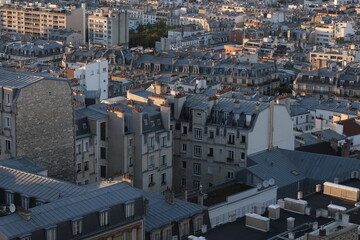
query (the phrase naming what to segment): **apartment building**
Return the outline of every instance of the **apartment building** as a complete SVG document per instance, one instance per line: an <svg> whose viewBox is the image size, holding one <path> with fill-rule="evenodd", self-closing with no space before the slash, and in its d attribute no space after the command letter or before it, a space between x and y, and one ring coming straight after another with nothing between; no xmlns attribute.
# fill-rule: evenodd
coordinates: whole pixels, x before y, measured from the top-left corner
<svg viewBox="0 0 360 240"><path fill-rule="evenodd" d="M1 111L0 158L3 159L13 157L27 156L49 168L48 174L49 176L72 181L74 180L74 120L72 100L72 94L70 86L66 79L60 79L27 73L11 72L0 69L1 103Z"/></svg>
<svg viewBox="0 0 360 240"><path fill-rule="evenodd" d="M78 62L73 64L69 63L69 70L67 68L68 78L73 79L77 79L80 85L85 87L87 91L93 91L100 92L100 100L108 99L108 71L109 67L108 64L108 60L104 59L97 59L90 62L82 63L84 62Z"/></svg>
<svg viewBox="0 0 360 240"><path fill-rule="evenodd" d="M206 207L174 198L173 192L169 189L165 192L165 196L145 191L131 187L127 182L109 181L103 181L85 186L81 186L51 178L6 167L0 166L0 203L2 207L0 211L0 238L6 240L23 240L36 239L43 240L66 239L129 239L133 240L174 239L187 239L187 236L200 233L203 226L207 224L208 215ZM15 212L9 210L12 204L16 205ZM29 186L24 189L24 185Z"/></svg>
<svg viewBox="0 0 360 240"><path fill-rule="evenodd" d="M79 115L86 116L89 123L91 133L97 137L93 142L95 145L95 158L89 158L92 153L90 148L91 144L89 141L88 149L85 140L85 148L87 157L81 162L81 151L84 145L77 144L79 160L77 164L82 163L88 161L86 170L90 174L94 170L95 180L112 177L120 177L125 178L132 182L135 187L148 191L162 193L168 188L172 186L172 132L170 129L170 106L163 104L160 106L150 105L132 100L128 100L112 101L110 99L101 104L92 105L85 108L81 108L76 111ZM83 164L79 172L85 170ZM90 182L94 179L83 179Z"/></svg>
<svg viewBox="0 0 360 240"><path fill-rule="evenodd" d="M75 146L76 160L76 182L79 184L86 184L100 181L109 177L107 174L109 162L108 157L108 153L109 149L108 144L108 115L104 113L88 108L80 107L75 110L76 138Z"/></svg>
<svg viewBox="0 0 360 240"><path fill-rule="evenodd" d="M52 31L67 30L79 32L84 36L85 32L85 4L80 8L72 8L71 10L67 10L56 7L50 8L39 6L32 4L23 5L13 4L2 4L0 7L1 29L4 32L16 32L20 34L28 34L34 36L39 36L48 37Z"/></svg>
<svg viewBox="0 0 360 240"><path fill-rule="evenodd" d="M177 192L182 189L197 190L201 185L205 188L217 185L235 179L235 172L248 167L247 156L251 154L275 147L290 149L294 149L294 137L292 131L292 120L284 105L278 105L237 100L235 99L215 96L209 97L199 94L191 96L180 94L174 98L174 188Z"/></svg>
<svg viewBox="0 0 360 240"><path fill-rule="evenodd" d="M108 46L117 45L128 45L129 41L129 27L128 12L125 10L115 10L107 8L102 8L96 10L92 15L88 16L88 32L89 42L92 44L99 44Z"/></svg>

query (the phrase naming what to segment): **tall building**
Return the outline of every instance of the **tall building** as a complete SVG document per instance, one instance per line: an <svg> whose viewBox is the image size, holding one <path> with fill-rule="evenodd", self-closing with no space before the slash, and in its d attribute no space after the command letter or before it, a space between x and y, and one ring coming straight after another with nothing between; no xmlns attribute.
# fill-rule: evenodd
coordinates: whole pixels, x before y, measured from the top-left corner
<svg viewBox="0 0 360 240"><path fill-rule="evenodd" d="M61 79L27 73L11 72L0 69L0 86L1 90L0 105L1 120L0 149L0 159L22 156L27 156L48 167L50 176L71 181L74 181L74 117L72 101L72 92L68 81Z"/></svg>
<svg viewBox="0 0 360 240"><path fill-rule="evenodd" d="M196 191L201 185L206 188L234 180L236 172L249 166L248 155L276 147L293 150L294 146L294 138L292 128L292 122L289 113L284 105L280 105L252 102L214 96L210 97L199 95L188 96L184 94L178 94L174 99L174 178L174 189L178 192L183 188Z"/></svg>
<svg viewBox="0 0 360 240"><path fill-rule="evenodd" d="M128 45L129 41L129 35L128 14L126 10L112 10L108 8L101 8L88 17L88 22L89 42L93 44L99 44L108 46L117 45Z"/></svg>
<svg viewBox="0 0 360 240"><path fill-rule="evenodd" d="M51 32L61 30L68 30L80 32L84 35L85 33L85 5L80 8L74 8L70 10L66 10L59 8L47 8L29 4L25 6L14 4L8 5L7 3L0 6L1 32L16 32L22 34L29 34L33 36L39 36L48 37Z"/></svg>

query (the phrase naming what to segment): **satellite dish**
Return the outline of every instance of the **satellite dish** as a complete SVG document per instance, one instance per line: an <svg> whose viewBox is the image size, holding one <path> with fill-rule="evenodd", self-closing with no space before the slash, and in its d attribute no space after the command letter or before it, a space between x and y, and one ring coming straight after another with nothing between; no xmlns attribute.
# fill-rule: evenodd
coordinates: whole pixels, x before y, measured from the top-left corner
<svg viewBox="0 0 360 240"><path fill-rule="evenodd" d="M264 180L262 185L263 185L264 188L267 188L269 186L269 182L266 180Z"/></svg>
<svg viewBox="0 0 360 240"><path fill-rule="evenodd" d="M262 184L260 183L257 184L257 189L261 189L262 188Z"/></svg>
<svg viewBox="0 0 360 240"><path fill-rule="evenodd" d="M9 209L11 213L14 213L16 210L16 208L14 204L10 204Z"/></svg>
<svg viewBox="0 0 360 240"><path fill-rule="evenodd" d="M275 180L272 178L269 179L269 183L271 186L275 185Z"/></svg>

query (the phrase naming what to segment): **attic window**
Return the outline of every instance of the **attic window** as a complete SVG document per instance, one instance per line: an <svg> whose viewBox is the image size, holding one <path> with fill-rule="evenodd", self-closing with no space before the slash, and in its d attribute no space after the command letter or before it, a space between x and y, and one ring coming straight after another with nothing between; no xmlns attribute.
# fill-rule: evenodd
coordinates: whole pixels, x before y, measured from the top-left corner
<svg viewBox="0 0 360 240"><path fill-rule="evenodd" d="M148 120L146 119L144 119L144 123L147 127L148 123Z"/></svg>
<svg viewBox="0 0 360 240"><path fill-rule="evenodd" d="M300 173L298 171L294 170L292 170L291 173L296 176L300 175Z"/></svg>
<svg viewBox="0 0 360 240"><path fill-rule="evenodd" d="M155 127L155 122L153 121L151 121L151 126L154 127Z"/></svg>
<svg viewBox="0 0 360 240"><path fill-rule="evenodd" d="M157 124L160 125L161 125L161 123L160 119L157 119Z"/></svg>

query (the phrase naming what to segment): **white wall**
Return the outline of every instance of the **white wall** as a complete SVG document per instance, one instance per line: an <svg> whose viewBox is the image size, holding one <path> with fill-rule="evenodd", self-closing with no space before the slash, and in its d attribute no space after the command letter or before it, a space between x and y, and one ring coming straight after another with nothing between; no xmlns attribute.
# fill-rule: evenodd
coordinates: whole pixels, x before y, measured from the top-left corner
<svg viewBox="0 0 360 240"><path fill-rule="evenodd" d="M232 218L238 218L242 217L247 213L253 212L253 206L260 207L260 211L262 212L270 205L275 203L277 198L277 186L275 186L259 191L255 188L227 197L226 202L215 205L208 208L211 228L215 227L218 225L227 223L231 222Z"/></svg>

